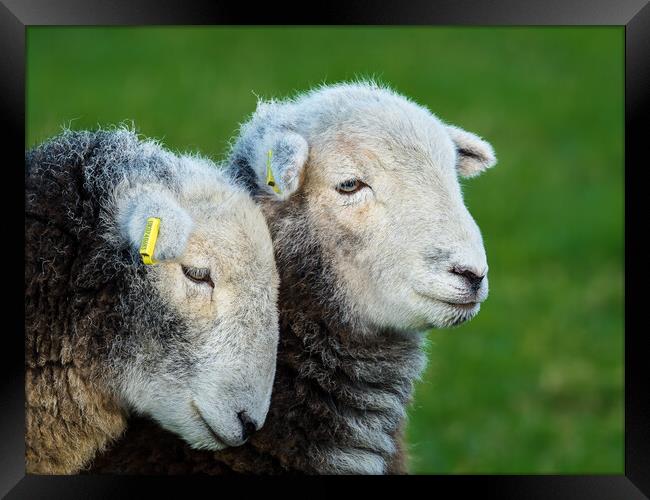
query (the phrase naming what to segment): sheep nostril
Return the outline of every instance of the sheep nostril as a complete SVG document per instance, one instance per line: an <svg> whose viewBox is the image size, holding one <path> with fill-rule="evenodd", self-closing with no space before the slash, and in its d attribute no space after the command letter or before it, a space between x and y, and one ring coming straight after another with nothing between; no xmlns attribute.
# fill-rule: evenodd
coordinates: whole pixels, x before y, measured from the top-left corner
<svg viewBox="0 0 650 500"><path fill-rule="evenodd" d="M242 425L242 437L245 442L258 428L256 422L249 417L245 410L238 413L238 417Z"/></svg>
<svg viewBox="0 0 650 500"><path fill-rule="evenodd" d="M453 274L459 275L466 279L472 289L476 292L480 287L485 275L479 275L470 269L463 267L454 267L449 271Z"/></svg>

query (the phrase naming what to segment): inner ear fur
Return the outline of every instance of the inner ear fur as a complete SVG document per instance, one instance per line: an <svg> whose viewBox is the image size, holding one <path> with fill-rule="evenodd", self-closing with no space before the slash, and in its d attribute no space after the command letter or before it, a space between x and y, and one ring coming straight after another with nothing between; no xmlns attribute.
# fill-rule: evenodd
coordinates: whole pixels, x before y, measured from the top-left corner
<svg viewBox="0 0 650 500"><path fill-rule="evenodd" d="M257 154L255 170L258 175L258 181L263 190L273 194L277 197L284 200L291 196L300 186L303 170L307 161L309 149L306 139L298 133L284 129L276 129L269 132L261 143ZM270 177L275 185L268 185ZM271 170L270 175L268 171L269 165Z"/></svg>
<svg viewBox="0 0 650 500"><path fill-rule="evenodd" d="M457 155L457 168L459 175L465 178L475 177L487 169L495 165L497 161L493 148L488 142L482 139L477 135L455 126L448 125L446 128L450 136L456 147Z"/></svg>
<svg viewBox="0 0 650 500"><path fill-rule="evenodd" d="M194 224L190 215L179 203L171 191L159 185L141 185L129 190L121 196L118 202L118 224L121 234L136 251L140 248L148 218L156 217L161 220L153 257L157 261L178 259L183 255Z"/></svg>

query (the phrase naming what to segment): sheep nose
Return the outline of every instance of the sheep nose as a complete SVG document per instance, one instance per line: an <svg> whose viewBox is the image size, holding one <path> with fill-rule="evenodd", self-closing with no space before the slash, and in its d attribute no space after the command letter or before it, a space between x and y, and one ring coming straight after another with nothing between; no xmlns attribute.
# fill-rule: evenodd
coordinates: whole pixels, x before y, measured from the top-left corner
<svg viewBox="0 0 650 500"><path fill-rule="evenodd" d="M245 442L258 428L257 423L249 417L245 410L238 413L238 417L241 423L242 427L242 437Z"/></svg>
<svg viewBox="0 0 650 500"><path fill-rule="evenodd" d="M449 270L453 274L463 277L468 283L474 292L478 291L485 276L485 272L481 275L477 274L474 270L467 267L456 266Z"/></svg>

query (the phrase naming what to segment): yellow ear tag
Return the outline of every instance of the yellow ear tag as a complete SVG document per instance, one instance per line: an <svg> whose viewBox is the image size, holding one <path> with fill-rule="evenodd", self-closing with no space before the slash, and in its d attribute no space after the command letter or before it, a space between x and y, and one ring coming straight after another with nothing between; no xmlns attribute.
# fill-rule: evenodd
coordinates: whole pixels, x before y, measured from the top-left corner
<svg viewBox="0 0 650 500"><path fill-rule="evenodd" d="M267 162L266 177L266 181L267 185L271 186L276 193L280 195L280 190L276 184L271 168L272 150L269 150L268 153Z"/></svg>
<svg viewBox="0 0 650 500"><path fill-rule="evenodd" d="M139 252L145 265L151 265L157 262L153 258L156 243L159 231L160 223L160 219L155 217L149 217L147 221Z"/></svg>

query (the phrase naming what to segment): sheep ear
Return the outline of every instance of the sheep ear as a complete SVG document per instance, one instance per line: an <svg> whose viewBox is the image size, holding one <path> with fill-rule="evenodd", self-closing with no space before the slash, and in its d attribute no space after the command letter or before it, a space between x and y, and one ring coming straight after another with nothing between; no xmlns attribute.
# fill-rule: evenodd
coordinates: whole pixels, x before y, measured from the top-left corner
<svg viewBox="0 0 650 500"><path fill-rule="evenodd" d="M159 230L155 244L152 258L156 261L165 261L178 259L184 254L187 243L193 227L193 222L190 216L178 203L170 191L162 187L150 186L137 186L121 197L118 203L118 224L121 233L131 247L138 251L141 246L148 219L152 217L160 219Z"/></svg>
<svg viewBox="0 0 650 500"><path fill-rule="evenodd" d="M304 167L307 161L309 148L308 144L304 137L295 132L281 129L277 129L267 132L256 148L256 154L252 164L258 179L258 184L263 191L270 193L283 200L288 198L300 187Z"/></svg>
<svg viewBox="0 0 650 500"><path fill-rule="evenodd" d="M447 130L456 147L457 155L457 169L460 176L467 178L474 177L496 164L496 157L491 145L474 134L457 127L448 125Z"/></svg>

